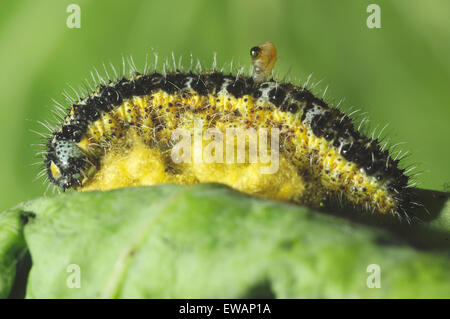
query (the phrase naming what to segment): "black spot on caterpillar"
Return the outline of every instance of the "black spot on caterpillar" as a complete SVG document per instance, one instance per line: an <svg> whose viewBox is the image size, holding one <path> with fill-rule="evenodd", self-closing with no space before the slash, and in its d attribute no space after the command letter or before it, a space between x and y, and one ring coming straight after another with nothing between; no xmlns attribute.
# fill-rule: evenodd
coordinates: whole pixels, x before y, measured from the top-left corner
<svg viewBox="0 0 450 319"><path fill-rule="evenodd" d="M73 104L59 128L53 132L46 142L45 165L49 181L63 190L72 188L82 191L107 189L127 186L172 183L188 184L202 182L219 182L256 196L317 206L330 199L344 200L368 211L409 217L408 212L414 205L408 185L409 178L399 166L399 160L393 159L377 140L363 135L354 127L351 118L312 94L307 88L266 78L274 64L273 58L258 64L259 73L250 76L227 74L215 70L200 72L181 72L175 67L172 72L133 72L130 76L102 82L91 94ZM192 129L192 123L199 119L208 124L201 129L216 128L223 131L231 127L260 128L277 128L280 133L280 169L270 176L255 173L255 164L217 163L213 164L195 163L173 163L168 155L171 146L171 133L178 128ZM260 51L253 49L250 54L257 59Z"/></svg>

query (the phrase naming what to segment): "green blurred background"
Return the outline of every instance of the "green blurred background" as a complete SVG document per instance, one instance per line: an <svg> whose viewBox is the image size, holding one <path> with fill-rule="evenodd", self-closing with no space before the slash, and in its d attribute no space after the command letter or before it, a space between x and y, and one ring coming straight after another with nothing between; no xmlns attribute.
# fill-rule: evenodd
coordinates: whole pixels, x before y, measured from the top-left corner
<svg viewBox="0 0 450 319"><path fill-rule="evenodd" d="M330 85L325 99L333 105L344 97L344 108L361 108L370 118L370 127L379 129L389 122L386 134L395 142L408 142L401 148L412 152L405 164L417 164L423 173L418 178L420 187L441 190L449 188L450 123L450 2L446 0L347 1L321 0L290 1L252 0L214 1L208 0L184 1L115 1L107 0L66 1L60 0L20 1L1 1L0 10L0 78L2 97L0 108L0 129L2 150L0 154L0 211L19 202L41 196L47 187L40 180L34 181L40 167L31 165L36 160L36 148L29 145L39 142L39 136L29 130L44 131L35 121L52 119L52 97L64 103L61 93L64 89L70 92L67 83L77 88L89 75L94 66L101 70L104 62L120 66L122 55L132 55L137 65L143 67L146 55L157 51L162 60L173 52L187 56L191 53L207 65L211 64L213 52L217 52L219 65L233 61L249 66L249 48L270 39L277 45L279 58L276 69L281 78L287 74L303 83L309 74L313 73L312 82L322 81L314 91L319 92ZM382 29L370 29L366 27L367 5L376 2L381 8ZM66 8L71 2L81 6L81 29L68 29Z"/></svg>

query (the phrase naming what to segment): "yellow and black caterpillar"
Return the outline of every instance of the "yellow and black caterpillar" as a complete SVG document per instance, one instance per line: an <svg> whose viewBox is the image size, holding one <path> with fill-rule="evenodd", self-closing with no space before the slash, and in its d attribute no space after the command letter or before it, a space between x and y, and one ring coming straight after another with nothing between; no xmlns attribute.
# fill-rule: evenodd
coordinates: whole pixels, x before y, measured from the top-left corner
<svg viewBox="0 0 450 319"><path fill-rule="evenodd" d="M406 216L413 204L408 186L408 178L395 160L380 145L378 140L361 135L355 128L350 118L339 110L328 105L303 87L265 79L274 64L269 58L253 76L225 74L214 70L195 73L176 70L165 73L154 72L143 74L136 72L133 75L99 85L93 93L73 104L59 129L52 133L46 145L45 164L49 180L61 189L100 190L128 186L167 183L191 184L201 182L217 182L229 185L244 192L267 198L317 206L327 199L341 199L373 212ZM279 170L273 174L262 174L256 169L260 163L174 163L170 157L172 131L181 128L191 130L196 120L202 120L202 131L212 127L222 131L232 127L279 129ZM254 58L263 56L264 47L254 47L251 52Z"/></svg>

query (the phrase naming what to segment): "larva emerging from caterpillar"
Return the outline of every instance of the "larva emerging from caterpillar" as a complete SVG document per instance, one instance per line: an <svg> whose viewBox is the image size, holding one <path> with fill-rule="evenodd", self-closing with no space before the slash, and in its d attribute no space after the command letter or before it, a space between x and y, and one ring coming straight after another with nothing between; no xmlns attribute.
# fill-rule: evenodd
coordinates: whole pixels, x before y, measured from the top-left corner
<svg viewBox="0 0 450 319"><path fill-rule="evenodd" d="M260 83L264 81L271 73L276 61L277 57L277 52L275 47L272 42L268 41L261 45L251 48L250 52L254 69L253 75L253 79L255 83Z"/></svg>
<svg viewBox="0 0 450 319"><path fill-rule="evenodd" d="M111 80L102 79L96 89L86 97L73 103L59 128L52 132L47 142L44 161L47 174L51 183L64 190L71 188L81 191L110 189L120 187L168 183L189 184L205 182L218 182L255 196L313 206L318 206L330 200L342 199L358 207L383 215L401 215L406 217L413 204L408 178L398 166L400 160L392 158L376 139L363 136L354 126L350 117L336 108L331 107L304 87L269 79L277 57L275 46L269 41L250 50L254 69L252 76L226 74L215 70L195 72L181 72L173 57L174 70L170 71L165 63L161 74L156 71L140 73L135 71L130 76ZM267 166L267 162L250 161L251 151L245 151L242 161L197 161L187 157L187 161L173 161L173 152L177 141L173 137L174 131L185 130L189 139L201 134L203 142L216 136L211 129L221 136L211 153L214 158L230 148L238 152L234 137L226 135L229 129L246 129L246 135L237 138L237 144L248 146L252 137L248 132L266 130L271 146L278 145L277 150L270 148L269 155L277 155L277 170L269 174L261 172L261 168ZM211 151L211 143L192 144L182 154L189 155Z"/></svg>

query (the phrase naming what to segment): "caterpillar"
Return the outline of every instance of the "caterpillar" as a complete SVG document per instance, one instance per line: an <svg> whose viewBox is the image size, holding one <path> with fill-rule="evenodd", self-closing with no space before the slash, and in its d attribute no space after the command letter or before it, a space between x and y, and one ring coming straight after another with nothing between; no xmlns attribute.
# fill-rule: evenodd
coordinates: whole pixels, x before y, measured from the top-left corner
<svg viewBox="0 0 450 319"><path fill-rule="evenodd" d="M250 49L254 70L252 75L226 73L216 70L215 63L210 71L182 72L175 62L172 71L134 72L129 76L101 82L93 92L73 103L58 128L52 131L45 145L44 164L49 181L64 191L71 188L80 191L103 190L121 187L167 183L189 184L207 182L223 183L243 192L261 197L317 207L331 200L343 200L363 209L377 214L407 216L413 205L408 176L377 139L366 137L356 129L350 117L317 97L305 87L286 82L279 82L269 77L276 60L276 50L271 41ZM279 137L278 158L278 170L272 174L262 174L259 169L265 164L245 162L234 163L174 162L170 152L174 149L173 132L179 128L193 132L196 121L202 123L199 131L203 134L212 127L222 133L231 128L276 129ZM224 146L235 141L227 137ZM201 145L201 152L207 147Z"/></svg>

